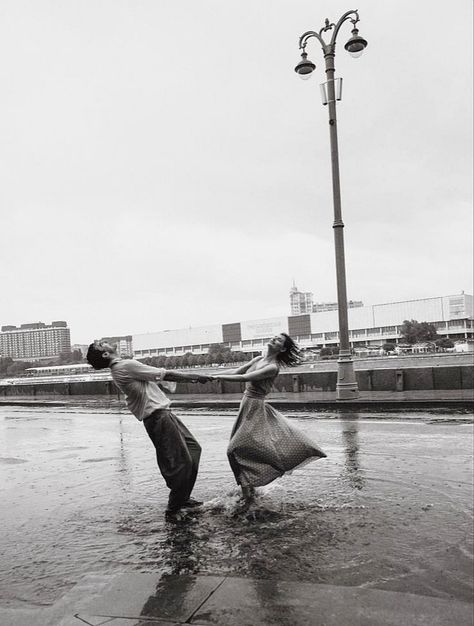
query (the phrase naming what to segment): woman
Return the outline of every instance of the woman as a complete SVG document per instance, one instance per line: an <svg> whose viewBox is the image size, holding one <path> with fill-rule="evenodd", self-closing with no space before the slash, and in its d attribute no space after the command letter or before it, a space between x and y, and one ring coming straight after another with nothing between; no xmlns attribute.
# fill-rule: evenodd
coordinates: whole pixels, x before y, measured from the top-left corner
<svg viewBox="0 0 474 626"><path fill-rule="evenodd" d="M244 499L249 502L254 494L255 487L266 485L309 459L325 457L325 453L305 435L270 405L265 402L265 397L269 392L281 366L293 366L299 362L299 349L290 336L281 332L268 342L265 355L256 358L232 372L212 376L216 379L246 383L237 419L233 428L227 452L230 464L236 480L242 489Z"/></svg>

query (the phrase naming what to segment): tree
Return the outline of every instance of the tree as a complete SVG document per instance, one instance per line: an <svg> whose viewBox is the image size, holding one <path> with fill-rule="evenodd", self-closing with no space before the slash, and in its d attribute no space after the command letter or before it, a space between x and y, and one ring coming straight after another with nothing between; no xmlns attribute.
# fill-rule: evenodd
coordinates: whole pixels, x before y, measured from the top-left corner
<svg viewBox="0 0 474 626"><path fill-rule="evenodd" d="M12 365L14 360L10 357L0 357L0 376L4 375L7 373L8 367Z"/></svg>
<svg viewBox="0 0 474 626"><path fill-rule="evenodd" d="M333 352L332 348L328 347L322 347L320 351L320 357L322 358L326 358L332 355L333 353Z"/></svg>
<svg viewBox="0 0 474 626"><path fill-rule="evenodd" d="M402 342L407 343L412 345L416 343L431 342L438 338L436 327L434 325L427 322L420 322L413 320L404 320L402 327L401 325L400 333L402 338Z"/></svg>
<svg viewBox="0 0 474 626"><path fill-rule="evenodd" d="M64 351L59 354L58 361L58 365L63 365L71 363L72 355L73 354L69 351Z"/></svg>
<svg viewBox="0 0 474 626"><path fill-rule="evenodd" d="M183 367L187 367L191 365L194 358L194 356L191 352L187 352L183 355L181 363L182 368Z"/></svg>
<svg viewBox="0 0 474 626"><path fill-rule="evenodd" d="M212 344L209 346L208 353L211 354L222 353L229 349L223 344Z"/></svg>
<svg viewBox="0 0 474 626"><path fill-rule="evenodd" d="M176 366L177 361L177 357L173 356L169 356L171 357L167 357L166 362L166 366L164 366L168 369L174 369Z"/></svg>
<svg viewBox="0 0 474 626"><path fill-rule="evenodd" d="M72 363L81 363L83 360L83 355L80 349L76 349L72 351L72 355L71 359Z"/></svg>
<svg viewBox="0 0 474 626"><path fill-rule="evenodd" d="M19 361L12 361L12 362L8 367L6 373L9 376L15 376L24 373L24 371L28 368L32 366L32 364L27 362Z"/></svg>
<svg viewBox="0 0 474 626"><path fill-rule="evenodd" d="M395 349L395 344L387 342L383 344L382 349L386 352L393 352Z"/></svg>
<svg viewBox="0 0 474 626"><path fill-rule="evenodd" d="M435 343L437 347L445 349L454 347L454 345L453 341L448 338L444 337L443 338L437 339Z"/></svg>
<svg viewBox="0 0 474 626"><path fill-rule="evenodd" d="M216 363L221 364L225 362L226 362L225 353L220 352L216 354L215 353L214 358Z"/></svg>

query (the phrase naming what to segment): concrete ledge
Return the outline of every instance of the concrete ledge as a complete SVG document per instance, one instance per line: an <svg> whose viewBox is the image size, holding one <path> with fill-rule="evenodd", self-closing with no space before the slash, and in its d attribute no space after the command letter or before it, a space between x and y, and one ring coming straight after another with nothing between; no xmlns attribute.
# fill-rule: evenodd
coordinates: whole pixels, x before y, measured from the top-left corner
<svg viewBox="0 0 474 626"><path fill-rule="evenodd" d="M268 400L275 407L284 410L359 410L393 410L441 408L452 409L464 409L470 411L474 408L474 389L457 389L455 390L419 390L399 392L393 391L361 391L358 399L347 401L337 401L335 392L314 391L310 392L288 393L275 391L269 395ZM50 407L76 406L87 407L125 407L124 400L102 396L90 397L92 396L77 396L60 399L17 397L0 398L0 406L27 406ZM176 394L171 396L173 408L238 408L243 393L211 394L195 393L197 394Z"/></svg>

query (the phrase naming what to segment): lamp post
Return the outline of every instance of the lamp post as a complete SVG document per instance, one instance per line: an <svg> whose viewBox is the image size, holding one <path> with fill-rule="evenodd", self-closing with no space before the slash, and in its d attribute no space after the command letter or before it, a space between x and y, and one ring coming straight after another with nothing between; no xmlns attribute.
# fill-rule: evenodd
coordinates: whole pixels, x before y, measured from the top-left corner
<svg viewBox="0 0 474 626"><path fill-rule="evenodd" d="M316 38L321 45L325 61L327 81L322 87L323 103L328 105L332 172L333 201L334 205L334 230L339 328L339 344L338 377L336 391L338 400L346 400L358 397L358 387L355 376L349 340L347 297L344 246L344 237L341 204L338 147L336 107L336 98L340 100L342 79L334 79L335 67L334 63L336 40L342 24L349 20L352 24L352 36L345 45L345 49L354 57L359 57L367 46L367 41L359 36L357 25L359 18L357 10L352 10L345 13L336 24L330 22L326 18L325 25L319 32L307 31L299 38L299 46L302 58L294 70L304 79L309 78L316 67L307 57L306 48L309 39ZM323 38L323 33L333 31L330 41L326 42ZM336 94L336 80L338 81L338 89Z"/></svg>

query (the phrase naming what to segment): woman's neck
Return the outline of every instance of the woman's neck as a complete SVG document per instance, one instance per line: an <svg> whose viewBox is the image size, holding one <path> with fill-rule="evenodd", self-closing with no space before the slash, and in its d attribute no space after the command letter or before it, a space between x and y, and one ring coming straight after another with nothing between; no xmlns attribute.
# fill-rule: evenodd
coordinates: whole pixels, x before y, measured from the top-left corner
<svg viewBox="0 0 474 626"><path fill-rule="evenodd" d="M264 361L270 363L277 363L277 354L270 352L267 348L267 351L263 358Z"/></svg>

